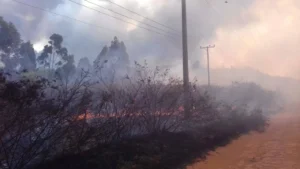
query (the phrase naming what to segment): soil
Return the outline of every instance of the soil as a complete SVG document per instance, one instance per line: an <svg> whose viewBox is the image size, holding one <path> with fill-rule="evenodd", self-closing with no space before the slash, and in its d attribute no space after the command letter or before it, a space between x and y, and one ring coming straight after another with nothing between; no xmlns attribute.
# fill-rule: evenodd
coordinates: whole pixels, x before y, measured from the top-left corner
<svg viewBox="0 0 300 169"><path fill-rule="evenodd" d="M253 132L247 135L242 136L235 140L225 147L221 147L212 152L207 156L206 160L202 160L187 167L187 169L300 169L300 113L281 113L270 118L270 125L264 133Z"/></svg>

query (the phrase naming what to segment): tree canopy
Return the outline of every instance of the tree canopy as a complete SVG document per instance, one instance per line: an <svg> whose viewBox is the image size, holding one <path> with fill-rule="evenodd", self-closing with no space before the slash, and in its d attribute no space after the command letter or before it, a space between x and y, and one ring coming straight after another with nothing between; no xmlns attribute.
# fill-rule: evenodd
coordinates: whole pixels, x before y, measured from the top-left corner
<svg viewBox="0 0 300 169"><path fill-rule="evenodd" d="M76 68L74 64L74 55L70 55L67 48L62 46L63 40L63 39L62 35L56 34L52 34L49 38L48 44L44 46L44 48L41 54L38 58L38 61L40 65L44 66L44 69L48 69L50 73L48 73L52 76L51 71L55 71L57 76L62 77L74 75Z"/></svg>
<svg viewBox="0 0 300 169"><path fill-rule="evenodd" d="M36 55L32 45L31 42L23 42L19 33L15 26L11 23L4 20L3 17L0 17L0 52L1 62L3 62L5 71L14 71L12 70L18 71L15 69L19 68L19 70L34 70L36 67Z"/></svg>
<svg viewBox="0 0 300 169"><path fill-rule="evenodd" d="M129 56L126 49L124 42L120 42L117 37L114 37L113 41L111 41L111 45L109 47L105 46L97 57L94 62L94 67L98 67L102 65L104 63L111 62L115 62L112 64L117 64L119 68L120 67L125 67L129 65Z"/></svg>

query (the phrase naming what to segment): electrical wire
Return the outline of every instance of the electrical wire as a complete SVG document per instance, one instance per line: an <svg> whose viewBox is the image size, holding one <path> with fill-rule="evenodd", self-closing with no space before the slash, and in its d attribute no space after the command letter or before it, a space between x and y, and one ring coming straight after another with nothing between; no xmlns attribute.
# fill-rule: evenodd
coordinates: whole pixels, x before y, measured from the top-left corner
<svg viewBox="0 0 300 169"><path fill-rule="evenodd" d="M165 33L169 33L169 32L165 30L158 27L154 26L150 24L145 23L141 21L135 20L135 19L130 17L118 12L112 10L104 7L100 5L95 3L88 0L84 0L87 2L91 4L101 8L109 11L116 14L126 18L132 20L136 22L150 27L156 29ZM178 36L178 34L173 34L176 35Z"/></svg>
<svg viewBox="0 0 300 169"><path fill-rule="evenodd" d="M68 0L71 2L79 6L81 6L94 11L104 15L115 19L129 24L133 25L137 27L148 31L153 33L160 34L160 35L174 39L175 39L177 38L170 35L166 34L150 29L139 25L125 20L121 18L116 17L112 15L110 15L106 13L100 11L96 9L92 8L88 6L77 2L72 0Z"/></svg>
<svg viewBox="0 0 300 169"><path fill-rule="evenodd" d="M150 21L164 27L169 29L177 33L180 32L172 28L161 23L149 18L138 13L125 7L114 2L110 0L106 0L106 1L119 7L138 16L142 17L142 18Z"/></svg>
<svg viewBox="0 0 300 169"><path fill-rule="evenodd" d="M116 32L122 34L122 33L116 30L115 30L108 28L104 27L94 24L83 21L69 16L60 14L43 8L33 5L23 2L16 0L10 0L12 1L20 4L26 6L39 10L45 12L49 13L53 15L59 16L73 21L78 22L82 24L84 24L91 27L103 29L113 32ZM158 34L168 37L168 35L165 35L159 32L153 31L150 29L148 29L146 28L147 31Z"/></svg>
<svg viewBox="0 0 300 169"><path fill-rule="evenodd" d="M78 22L79 22L86 25L93 27L95 27L108 30L114 32L116 32L121 33L121 32L111 29L107 28L97 25L86 22L75 18L60 14L59 14L55 12L50 11L46 9L36 6L23 2L16 0L10 0L20 4L33 8L37 9L41 11L50 13L50 14L59 16L65 18Z"/></svg>

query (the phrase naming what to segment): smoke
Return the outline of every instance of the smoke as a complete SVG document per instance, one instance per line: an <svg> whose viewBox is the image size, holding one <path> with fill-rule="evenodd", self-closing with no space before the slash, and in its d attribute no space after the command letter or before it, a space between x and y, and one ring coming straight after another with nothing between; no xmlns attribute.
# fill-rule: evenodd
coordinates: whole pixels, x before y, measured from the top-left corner
<svg viewBox="0 0 300 169"><path fill-rule="evenodd" d="M161 58L165 58L167 64L173 60L180 59L181 53L181 49L180 35L175 41L129 24L118 21L81 6L79 6L67 0L59 0L51 1L43 0L39 1L33 0L28 1L20 0L20 1L51 10L61 14L67 15L96 25L100 25L116 31L109 31L96 28L91 28L75 22L28 7L16 3L8 0L3 0L0 14L17 25L25 39L29 39L37 43L45 43L47 38L54 32L63 34L72 50L77 55L92 55L88 57L97 57L93 49L91 53L87 53L91 50L82 51L84 49L78 49L79 44L85 43L84 47L91 46L101 48L104 44L109 42L116 34L128 47L130 55L135 58L139 58L156 57L156 59L149 59L161 63ZM226 18L222 18L210 11L211 9L205 2L201 2L194 0L188 2L189 33L190 49L192 53L200 41L209 39L214 36L215 28L225 24L227 19L232 17L239 18L240 9L227 13ZM180 34L181 28L181 12L179 0L162 1L154 0L144 0L142 1L132 0L115 2L124 6L129 9L154 19L159 22L170 27L175 30ZM129 16L137 20L154 25L154 23L141 17L110 4L93 0L96 3ZM88 3L83 0L78 0L83 4L109 14L118 16ZM204 24L209 17L212 22L208 24ZM11 9L15 9L12 14ZM101 50L97 49L98 53Z"/></svg>
<svg viewBox="0 0 300 169"><path fill-rule="evenodd" d="M298 47L300 35L297 30L299 28L300 22L295 18L298 18L300 14L300 6L297 0L266 0L262 1L257 1L250 6L249 9L250 15L258 19L254 22L247 24L243 27L236 27L234 30L230 28L220 28L216 31L217 35L212 41L219 47L212 51L212 65L214 68L225 67L251 67L270 75L290 77L299 79L300 63L300 58L298 57L299 49Z"/></svg>
<svg viewBox="0 0 300 169"><path fill-rule="evenodd" d="M44 30L46 26L45 21L44 19L47 17L47 13L42 12L35 9L20 5L13 1L9 0L1 0L0 11L0 16L4 16L5 20L7 20L14 23L24 39L27 40L31 40L35 41L38 37L45 37L43 29ZM34 5L47 10L53 10L59 6L59 5L63 5L63 0L53 0L49 1L43 0L44 1L30 0L25 0L27 1L22 1L20 2L25 2L29 4L34 4Z"/></svg>
<svg viewBox="0 0 300 169"><path fill-rule="evenodd" d="M299 79L300 67L298 43L300 38L297 29L300 23L297 19L300 14L300 3L296 0L231 0L227 2L219 0L188 0L187 4L189 53L191 77L197 76L200 80L206 78L206 53L198 47L215 43L216 47L211 50L211 67L216 70L233 67L239 68L248 67L269 75L290 77ZM182 76L182 64L181 37L177 36L174 40L117 20L73 3L67 0L18 0L23 2L44 8L63 15L69 16L96 26L89 26L31 8L21 5L9 0L1 0L0 13L6 19L16 24L24 39L32 41L36 50L41 50L49 37L53 33L58 33L64 36L64 44L75 56L76 60L87 56L92 62L102 49L106 45L116 36L125 43L131 61L136 60L140 62L146 59L150 65L156 66L169 67L174 75ZM129 9L169 26L180 34L181 30L181 0L113 0L117 3ZM137 20L152 25L156 24L150 21L104 1L89 0L107 8L129 16ZM121 17L82 0L75 1L117 17ZM222 74L216 74L211 76L215 82L222 81L217 79ZM231 75L230 80L239 80L240 76ZM124 20L143 26L138 22L124 18ZM247 79L249 74L243 74L243 78ZM97 26L108 28L103 30ZM169 30L169 35L174 31ZM258 83L262 80L255 79Z"/></svg>

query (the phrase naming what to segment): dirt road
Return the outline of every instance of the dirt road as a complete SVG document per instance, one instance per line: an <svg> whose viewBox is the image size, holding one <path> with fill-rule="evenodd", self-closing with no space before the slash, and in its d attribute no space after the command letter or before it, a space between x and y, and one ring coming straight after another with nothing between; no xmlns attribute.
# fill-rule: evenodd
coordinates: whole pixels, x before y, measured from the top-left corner
<svg viewBox="0 0 300 169"><path fill-rule="evenodd" d="M241 137L224 147L218 148L215 152L211 152L205 161L199 162L187 167L187 169L300 169L300 115L294 113L278 114L271 118L269 128L263 133L252 133Z"/></svg>

